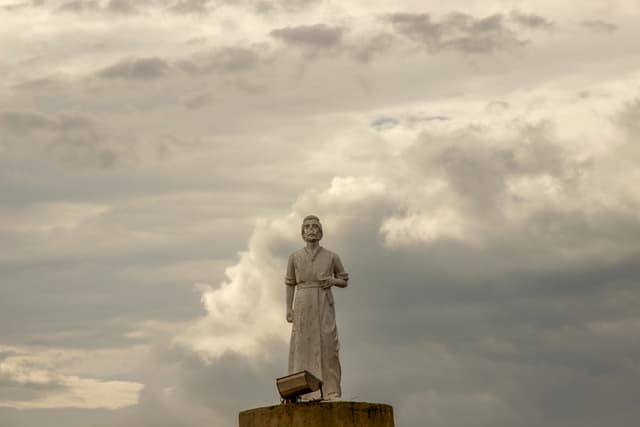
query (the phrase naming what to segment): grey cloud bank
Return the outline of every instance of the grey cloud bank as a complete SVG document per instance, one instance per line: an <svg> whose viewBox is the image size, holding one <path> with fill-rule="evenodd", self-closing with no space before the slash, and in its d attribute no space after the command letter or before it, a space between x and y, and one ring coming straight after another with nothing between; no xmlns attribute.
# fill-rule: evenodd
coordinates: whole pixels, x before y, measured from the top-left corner
<svg viewBox="0 0 640 427"><path fill-rule="evenodd" d="M164 75L170 67L163 59L153 57L149 58L127 59L105 68L97 73L98 76L104 78L115 78L134 79L143 81L158 78Z"/></svg>
<svg viewBox="0 0 640 427"><path fill-rule="evenodd" d="M497 14L478 19L467 14L455 12L438 21L433 20L429 14L417 14L399 13L391 14L388 18L397 32L409 38L422 43L430 50L453 49L468 53L490 53L501 50L509 50L519 46L525 45L527 41L519 38L514 30L505 25L505 19L503 15ZM522 22L531 27L539 26L539 20L528 16L520 15L515 15L517 21Z"/></svg>
<svg viewBox="0 0 640 427"><path fill-rule="evenodd" d="M288 331L284 316L282 277L287 255L300 246L300 217L314 212L324 220L326 245L341 255L351 276L350 288L336 296L345 399L389 402L395 406L398 426L634 426L638 418L639 308L640 199L636 190L640 58L635 47L640 10L630 3L604 9L583 2L567 9L547 0L505 9L497 2L461 2L424 9L403 1L391 9L378 3L282 2L266 8L257 2L59 2L10 6L0 11L0 72L5 75L0 94L0 425L14 427L41 425L234 426L238 410L277 402L273 379L285 373Z"/></svg>

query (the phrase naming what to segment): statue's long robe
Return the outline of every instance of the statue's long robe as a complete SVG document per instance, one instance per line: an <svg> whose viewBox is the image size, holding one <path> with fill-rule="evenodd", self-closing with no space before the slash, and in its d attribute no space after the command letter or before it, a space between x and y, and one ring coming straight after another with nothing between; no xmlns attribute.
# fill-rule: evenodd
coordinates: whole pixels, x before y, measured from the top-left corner
<svg viewBox="0 0 640 427"><path fill-rule="evenodd" d="M335 277L348 280L348 276L337 254L320 247L314 252L303 247L289 257L285 281L286 285L295 287L293 314L293 322L290 345L288 370L290 374L305 370L322 380L324 397L341 397L340 381L341 377L341 368L339 358L339 343L335 317L334 301L331 288L321 288L319 280L328 277ZM317 393L305 397L310 398L317 398Z"/></svg>

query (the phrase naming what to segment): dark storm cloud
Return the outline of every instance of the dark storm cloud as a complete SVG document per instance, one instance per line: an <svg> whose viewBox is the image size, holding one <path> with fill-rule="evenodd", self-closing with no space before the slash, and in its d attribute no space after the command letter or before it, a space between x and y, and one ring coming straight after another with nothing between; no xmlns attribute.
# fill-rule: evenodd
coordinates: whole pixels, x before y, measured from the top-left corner
<svg viewBox="0 0 640 427"><path fill-rule="evenodd" d="M612 23L600 20L586 20L581 23L583 27L593 32L600 33L606 33L610 34L618 30L618 26Z"/></svg>
<svg viewBox="0 0 640 427"><path fill-rule="evenodd" d="M455 50L467 53L476 53L481 54L492 53L497 51L508 50L525 45L529 42L520 38L515 30L509 27L504 15L496 14L483 18L477 18L464 13L454 12L439 20L435 20L430 14L396 13L388 15L385 19L391 23L396 32L414 41L424 44L430 51Z"/></svg>
<svg viewBox="0 0 640 427"><path fill-rule="evenodd" d="M345 28L323 24L301 26L288 27L272 30L270 35L288 44L305 48L317 50L331 49L340 45Z"/></svg>
<svg viewBox="0 0 640 427"><path fill-rule="evenodd" d="M97 72L96 75L102 78L109 79L121 79L139 81L145 81L157 79L166 75L170 69L170 65L163 59L156 57L148 57L146 58L137 58L125 59L103 69Z"/></svg>

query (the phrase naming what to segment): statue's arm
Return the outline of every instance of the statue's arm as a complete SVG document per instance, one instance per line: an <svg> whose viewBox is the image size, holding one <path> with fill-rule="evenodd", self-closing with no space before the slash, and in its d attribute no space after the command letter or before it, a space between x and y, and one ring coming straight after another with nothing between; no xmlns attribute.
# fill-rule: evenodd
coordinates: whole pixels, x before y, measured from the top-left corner
<svg viewBox="0 0 640 427"><path fill-rule="evenodd" d="M287 270L285 278L286 292L286 318L287 322L292 323L293 321L293 306L295 287L296 284L295 271L293 260L293 256L290 256L288 262L287 266Z"/></svg>
<svg viewBox="0 0 640 427"><path fill-rule="evenodd" d="M349 275L345 270L343 265L338 255L334 255L333 264L333 277L329 277L324 279L327 283L327 287L334 286L344 288L348 286Z"/></svg>
<svg viewBox="0 0 640 427"><path fill-rule="evenodd" d="M293 310L294 290L294 286L286 286L286 318L287 322L292 323L293 321Z"/></svg>

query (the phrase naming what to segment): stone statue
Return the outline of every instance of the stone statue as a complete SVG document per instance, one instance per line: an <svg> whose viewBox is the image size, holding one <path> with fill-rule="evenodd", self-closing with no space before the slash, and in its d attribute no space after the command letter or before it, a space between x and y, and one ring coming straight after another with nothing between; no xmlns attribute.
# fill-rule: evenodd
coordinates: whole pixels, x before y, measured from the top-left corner
<svg viewBox="0 0 640 427"><path fill-rule="evenodd" d="M331 287L335 286L343 288L347 286L349 278L338 255L320 246L319 242L323 236L322 226L317 216L311 215L304 218L301 229L302 238L307 242L305 247L295 252L289 257L285 279L286 289L286 319L292 326L288 367L289 374L306 370L323 381L324 400L339 400L341 393L341 368L339 358L339 344L335 316L334 302ZM319 392L304 395L302 400L311 400L319 397Z"/></svg>

